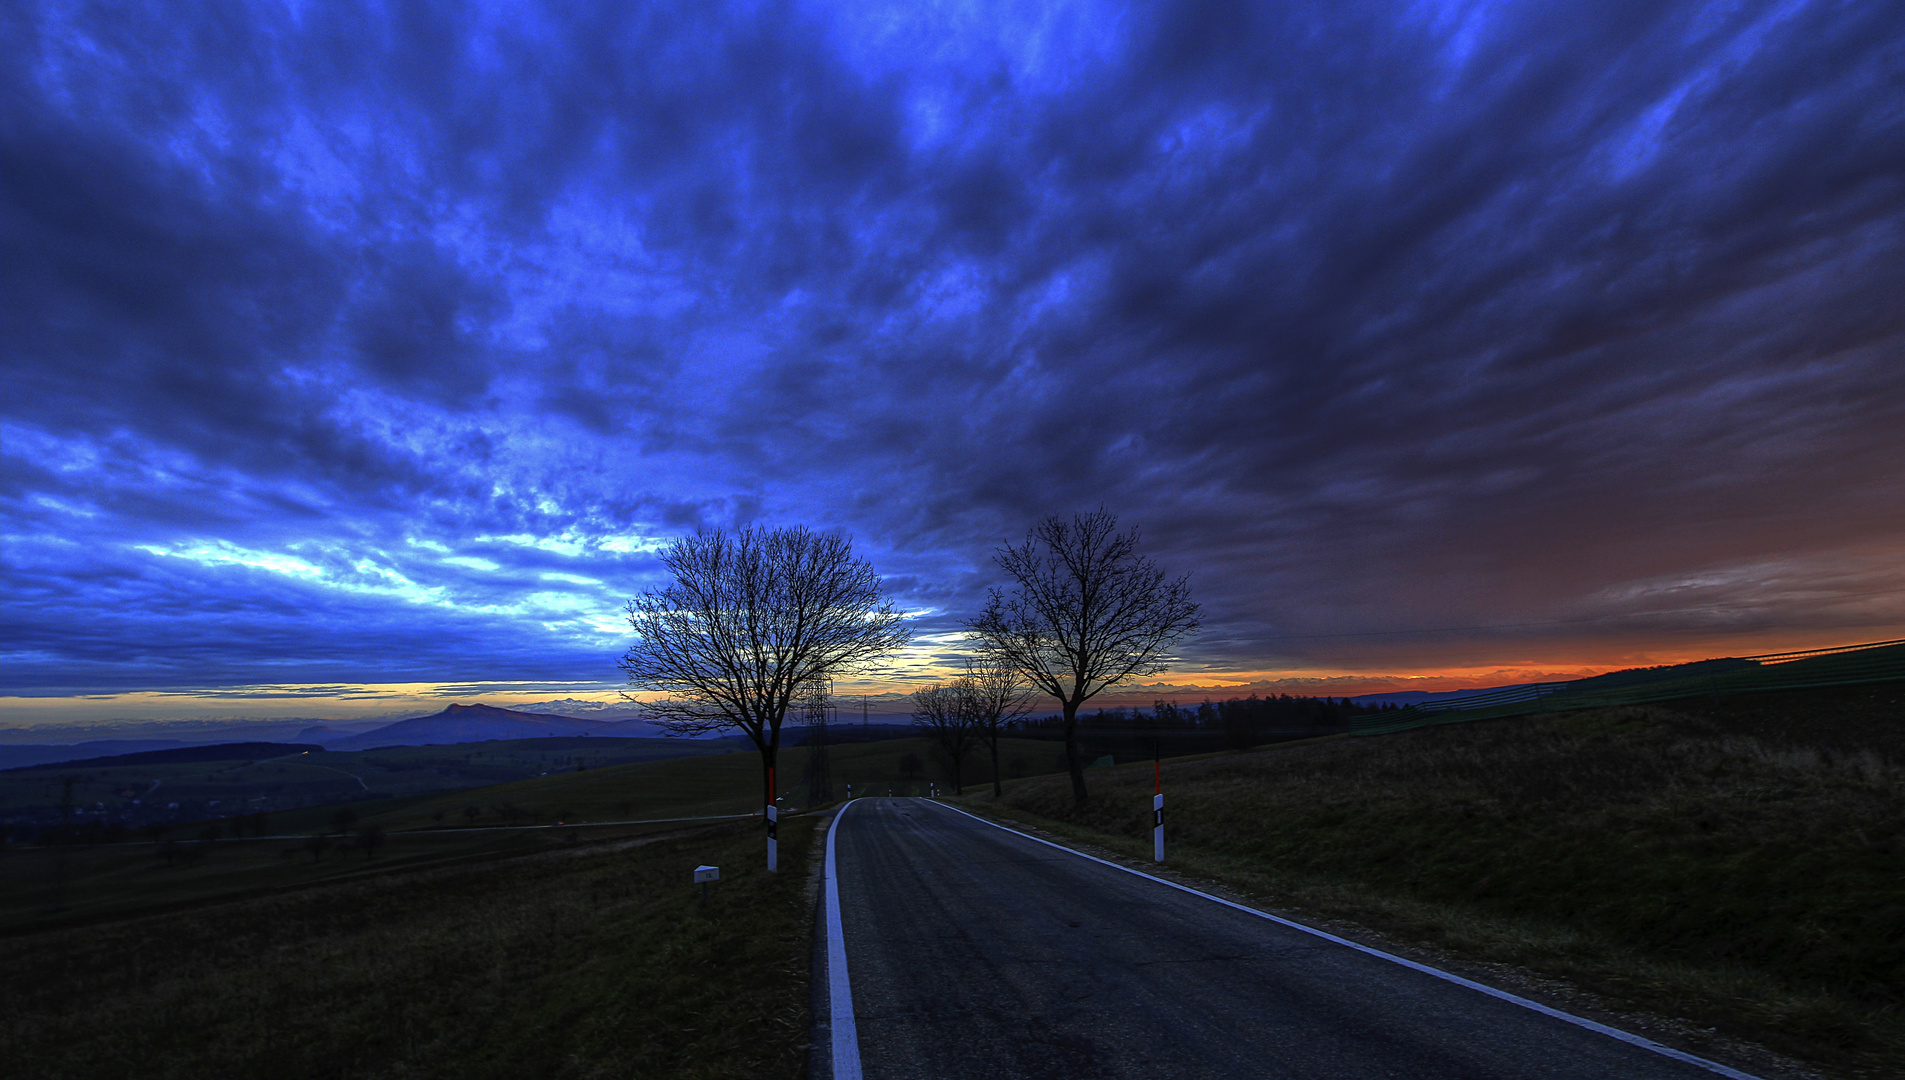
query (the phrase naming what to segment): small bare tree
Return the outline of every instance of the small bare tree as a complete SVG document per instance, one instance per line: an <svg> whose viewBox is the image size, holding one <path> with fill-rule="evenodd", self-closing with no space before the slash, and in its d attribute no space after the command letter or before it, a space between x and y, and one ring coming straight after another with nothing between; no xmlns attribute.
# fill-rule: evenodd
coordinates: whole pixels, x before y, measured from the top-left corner
<svg viewBox="0 0 1905 1080"><path fill-rule="evenodd" d="M970 695L957 683L935 685L912 693L916 708L912 713L913 725L930 739L949 759L952 785L955 795L963 792L962 776L964 759L971 751L978 736L970 706Z"/></svg>
<svg viewBox="0 0 1905 1080"><path fill-rule="evenodd" d="M966 625L982 656L1013 668L1061 705L1067 760L1075 801L1082 803L1088 798L1076 735L1078 706L1108 686L1164 670L1169 647L1199 627L1198 606L1191 601L1187 576L1169 580L1150 558L1137 554L1138 531L1118 533L1116 517L1103 509L1067 521L1054 514L1037 523L1022 544L999 549L994 560L1015 582L1011 594L993 588L985 611Z"/></svg>
<svg viewBox="0 0 1905 1080"><path fill-rule="evenodd" d="M967 660L965 673L955 684L961 691L977 738L988 747L995 798L1002 795L998 751L999 738L1005 725L1028 712L1035 689L1026 682L1014 666L994 660Z"/></svg>
<svg viewBox="0 0 1905 1080"><path fill-rule="evenodd" d="M776 529L748 527L733 531L712 528L677 540L661 557L674 583L629 601L626 609L636 641L619 661L634 688L662 692L666 697L641 703L647 717L676 734L737 730L746 735L761 753L764 807L774 803L774 774L783 720L809 687L840 674L863 669L906 644L911 634L902 616L882 594L879 577L867 561L854 555L848 540L799 527Z"/></svg>

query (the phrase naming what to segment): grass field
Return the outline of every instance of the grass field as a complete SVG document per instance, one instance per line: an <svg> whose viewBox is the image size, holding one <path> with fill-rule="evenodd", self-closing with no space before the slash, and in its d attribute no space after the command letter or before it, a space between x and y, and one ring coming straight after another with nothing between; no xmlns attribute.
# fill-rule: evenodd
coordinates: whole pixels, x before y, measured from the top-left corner
<svg viewBox="0 0 1905 1080"><path fill-rule="evenodd" d="M219 822L190 823L173 828L167 840L0 850L0 931L119 917L233 896L300 888L403 866L521 854L586 840L636 835L677 827L603 824L633 820L751 814L759 810L760 757L752 751L684 757L557 773L479 788L309 807L273 813L268 839L231 838ZM907 768L908 759L928 770L933 756L924 740L902 739L831 747L837 797L853 782L858 792L924 793L927 774ZM783 750L779 784L789 811L804 802L805 749ZM1002 755L1056 769L1061 764L1049 743L1002 744ZM383 831L381 847L363 852L351 831L368 824ZM342 809L354 816L351 829L339 830L333 818ZM336 833L314 854L311 837ZM216 842L199 839L206 832L222 834Z"/></svg>
<svg viewBox="0 0 1905 1080"><path fill-rule="evenodd" d="M262 761L248 756L186 762L64 763L0 771L0 820L56 822L68 778L73 781L71 796L79 810L141 825L164 821L292 809L369 798L414 796L520 780L577 768L596 768L734 751L732 742L656 739L610 739L574 737L499 741L441 746L400 747L354 752L319 751L278 755Z"/></svg>
<svg viewBox="0 0 1905 1080"><path fill-rule="evenodd" d="M1905 1074L1905 789L1905 691L1885 686L1454 725L1368 739L1337 738L1165 765L1171 864L1291 908L1360 923L1399 940L1483 962L1506 962L1570 980L1620 1005L1693 1020L1857 1076ZM1076 809L1063 776L1017 781L990 810L1148 857L1152 771L1147 763L1093 773L1092 801Z"/></svg>
<svg viewBox="0 0 1905 1080"><path fill-rule="evenodd" d="M131 1077L180 1080L342 1078L699 1077L797 1077L803 1064L812 904L806 885L813 820L796 818L782 826L782 874L761 870L759 831L749 822L703 826L692 834L593 842L530 853L490 850L466 865L405 869L393 859L366 876L113 923L0 938L0 1057L9 1075L49 1080ZM723 876L705 909L697 901L689 870L702 861L723 866Z"/></svg>
<svg viewBox="0 0 1905 1080"><path fill-rule="evenodd" d="M759 758L750 752L586 768L472 789L347 804L386 838L373 852L337 841L313 859L308 834L329 830L334 805L272 814L280 839L144 844L0 851L1 1061L32 1077L791 1076L800 1072L810 907L805 891L813 821L796 816L783 825L782 875L762 873L759 823L615 825L631 819L750 813L758 806ZM1458 961L1505 963L1568 980L1617 1007L1688 1019L1858 1077L1905 1074L1899 1007L1905 988L1905 692L1879 687L1454 725L1371 739L1338 738L1166 762L1172 866L1317 917L1350 921ZM1140 857L1148 854L1150 763L1089 771L1093 801L1074 808L1055 744L1032 739L1002 746L1009 791L995 803L983 761L968 767L968 798L975 805ZM917 793L937 770L923 739L833 746L836 794ZM725 878L705 912L694 903L687 870L701 861L723 865ZM804 802L804 750L783 752L779 785L790 808Z"/></svg>
<svg viewBox="0 0 1905 1080"><path fill-rule="evenodd" d="M21 849L0 856L0 933L14 933L37 926L94 923L221 900L319 886L406 869L515 856L567 848L579 842L630 838L670 831L680 826L655 825L568 829L386 834L374 850L365 850L354 835L326 835L315 852L311 837L239 839Z"/></svg>
<svg viewBox="0 0 1905 1080"><path fill-rule="evenodd" d="M394 830L624 820L659 817L751 813L759 810L761 783L759 755L752 750L550 775L477 789L353 807L364 819ZM829 747L835 798L843 798L850 783L856 793L925 793L929 782L943 775L925 739L896 739ZM1014 763L1024 775L1063 769L1062 750L1039 740L1001 740L1001 764ZM781 750L776 782L786 808L809 802L803 778L808 751L798 747ZM273 816L274 826L284 833L322 829L333 809L324 807ZM968 785L991 783L988 767L976 754L965 772ZM921 765L916 773L903 767L910 756Z"/></svg>
<svg viewBox="0 0 1905 1080"><path fill-rule="evenodd" d="M781 825L781 874L765 874L758 821L620 826L602 822L752 812L759 807L759 756L749 751L585 768L462 791L428 792L272 813L273 838L199 840L183 825L174 844L143 842L0 850L0 1055L10 1075L63 1078L704 1077L796 1077L803 1064L812 902L806 888L815 821L796 814ZM839 745L830 749L836 790L923 792L934 756L921 739ZM335 835L314 858L309 834L329 832L340 808L384 832L373 851ZM1061 767L1049 742L1002 747L1011 771ZM784 751L779 783L789 807L805 802L805 750ZM696 903L689 870L704 861L724 868L707 909ZM982 763L968 773L973 783L990 781Z"/></svg>
<svg viewBox="0 0 1905 1080"><path fill-rule="evenodd" d="M355 812L384 816L403 807L426 806L422 813L434 826L457 824L472 805L486 824L527 824L526 805L540 824L568 817L653 816L645 807L683 804L684 794L708 813L746 811L758 783L757 757L751 749L736 752L736 740L596 739L576 737L341 752L293 753L259 761L249 757L185 762L40 766L0 772L0 821L45 828L61 821L66 779L73 779L74 823L118 821L134 832L157 824L190 836L207 821L263 813L273 834L314 829L342 803L368 803ZM833 746L835 781L915 787L940 774L926 745L914 739ZM658 790L617 780L621 766L703 756L720 760L682 785L663 779ZM1062 769L1054 744L1038 740L1009 740L1002 747L1002 772L1011 777ZM780 790L798 802L808 801L802 780L806 750L783 750ZM968 777L989 782L990 769L977 753L968 762ZM911 753L929 767L924 773L900 770L899 759ZM572 786L559 778L581 769L583 774L609 772ZM505 784L520 785L500 793L492 789ZM490 788L481 796L456 794Z"/></svg>

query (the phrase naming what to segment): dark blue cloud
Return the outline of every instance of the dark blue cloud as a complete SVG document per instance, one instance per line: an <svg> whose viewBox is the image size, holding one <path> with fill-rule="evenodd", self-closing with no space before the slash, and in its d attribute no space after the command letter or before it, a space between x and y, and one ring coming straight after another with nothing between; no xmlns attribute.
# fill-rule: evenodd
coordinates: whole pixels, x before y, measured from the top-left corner
<svg viewBox="0 0 1905 1080"><path fill-rule="evenodd" d="M1905 447L1905 115L1898 110L1905 32L1882 5L1260 5L1217 2L1143 5L603 4L546 8L403 5L17 8L0 32L0 337L10 388L0 403L6 680L13 689L610 678L619 598L654 583L653 545L700 524L797 521L854 532L930 631L953 628L990 582L986 552L1047 512L1106 506L1139 523L1166 564L1195 571L1211 627L1186 653L1193 670L1473 664L1707 647L1751 637L1876 636L1905 625L1899 454Z"/></svg>

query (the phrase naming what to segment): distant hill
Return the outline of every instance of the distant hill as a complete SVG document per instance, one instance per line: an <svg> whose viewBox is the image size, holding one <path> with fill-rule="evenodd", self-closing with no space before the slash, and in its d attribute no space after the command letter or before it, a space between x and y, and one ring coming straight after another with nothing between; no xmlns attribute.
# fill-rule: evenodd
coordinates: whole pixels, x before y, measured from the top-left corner
<svg viewBox="0 0 1905 1080"><path fill-rule="evenodd" d="M188 745L179 740L167 739L98 740L69 745L30 744L0 745L0 771L46 764L92 759L106 756Z"/></svg>
<svg viewBox="0 0 1905 1080"><path fill-rule="evenodd" d="M41 763L18 766L17 769L30 769L57 764L61 767L95 767L216 761L252 761L307 752L321 752L324 748L314 744L257 742L232 743L178 747L104 756L89 757L52 763Z"/></svg>
<svg viewBox="0 0 1905 1080"><path fill-rule="evenodd" d="M467 705L453 704L436 714L403 720L347 738L325 741L331 750L354 750L393 746L441 745L469 742L589 735L637 735L637 731L615 723L550 714L520 712L481 704Z"/></svg>
<svg viewBox="0 0 1905 1080"><path fill-rule="evenodd" d="M1754 660L1725 658L1643 668L1623 669L1595 676L1565 681L1568 692L1601 690L1668 680L1690 676L1749 670L1758 666ZM1404 706L1498 693L1528 686L1559 685L1546 683L1525 683L1441 692L1397 692L1362 695L1348 699L1360 705L1379 705L1392 704Z"/></svg>
<svg viewBox="0 0 1905 1080"><path fill-rule="evenodd" d="M1381 705L1392 704L1404 706L1416 704L1424 701L1443 700L1492 693L1532 684L1510 684L1510 685L1437 692L1410 691L1368 694L1346 699L1358 705Z"/></svg>

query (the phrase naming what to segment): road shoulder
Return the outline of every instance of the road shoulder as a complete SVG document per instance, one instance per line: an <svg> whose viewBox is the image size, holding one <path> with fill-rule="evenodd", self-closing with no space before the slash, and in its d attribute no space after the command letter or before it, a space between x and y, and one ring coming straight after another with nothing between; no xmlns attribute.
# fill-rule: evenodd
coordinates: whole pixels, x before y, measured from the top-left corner
<svg viewBox="0 0 1905 1080"><path fill-rule="evenodd" d="M816 820L810 857L807 888L813 914L810 952L809 1013L811 1019L806 1050L806 1080L833 1080L831 1002L829 991L828 932L825 911L824 868L829 826L841 807L808 813Z"/></svg>

